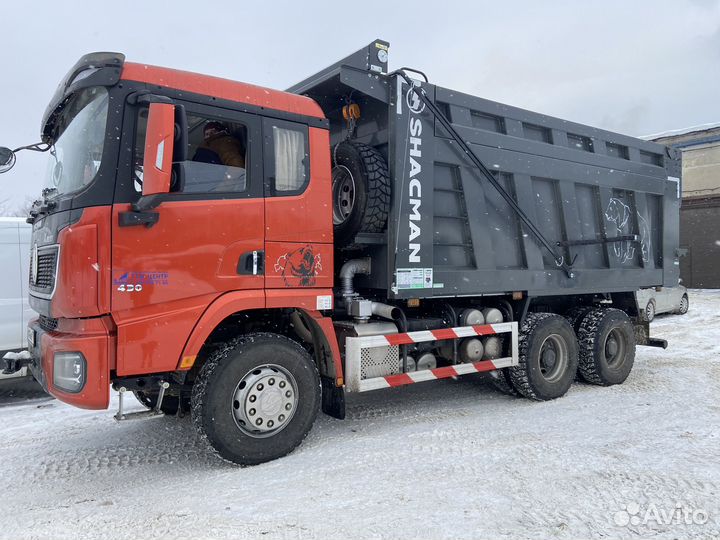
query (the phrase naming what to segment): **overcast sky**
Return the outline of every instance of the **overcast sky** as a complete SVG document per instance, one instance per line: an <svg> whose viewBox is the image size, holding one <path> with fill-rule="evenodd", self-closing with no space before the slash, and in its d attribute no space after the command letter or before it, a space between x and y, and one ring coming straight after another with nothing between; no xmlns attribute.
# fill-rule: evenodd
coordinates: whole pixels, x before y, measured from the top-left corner
<svg viewBox="0 0 720 540"><path fill-rule="evenodd" d="M33 2L5 2L1 10L0 49L3 54L0 93L0 145L14 147L38 141L40 117L59 80L83 53L102 50L123 52L129 60L199 72L283 89L380 37L390 42L390 67L412 66L422 70L437 84L536 111L632 135L641 135L720 120L720 0L574 1L411 1L315 2L311 0L252 2L238 0L85 2L37 0ZM45 155L22 152L14 169L0 177L0 201L9 198L19 205L27 195L36 197L44 183Z"/></svg>

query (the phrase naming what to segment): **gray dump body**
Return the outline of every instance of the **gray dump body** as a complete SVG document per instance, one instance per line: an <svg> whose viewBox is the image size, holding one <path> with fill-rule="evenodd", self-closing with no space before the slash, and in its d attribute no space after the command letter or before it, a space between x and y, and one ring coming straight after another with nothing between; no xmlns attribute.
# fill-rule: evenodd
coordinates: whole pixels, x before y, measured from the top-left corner
<svg viewBox="0 0 720 540"><path fill-rule="evenodd" d="M357 286L387 291L387 298L416 298L480 295L524 291L531 295L559 295L631 291L643 287L677 285L678 275L680 157L676 151L658 144L532 112L422 82L422 89L532 222L556 251L554 257L522 221L417 96L401 76L387 73L387 64L377 60L377 52L388 44L378 41L290 89L316 99L330 120L333 145L347 137L341 110L347 96L361 107L361 115L353 139L377 147L387 159L392 181L392 203L385 234L359 234L348 258L361 252L372 256L373 272L357 279Z"/></svg>

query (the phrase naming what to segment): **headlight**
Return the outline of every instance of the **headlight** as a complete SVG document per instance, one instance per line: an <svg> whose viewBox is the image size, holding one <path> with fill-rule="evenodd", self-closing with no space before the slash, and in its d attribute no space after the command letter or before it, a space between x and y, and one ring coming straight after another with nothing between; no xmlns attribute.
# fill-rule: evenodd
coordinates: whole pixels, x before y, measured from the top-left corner
<svg viewBox="0 0 720 540"><path fill-rule="evenodd" d="M86 360L80 352L59 352L54 354L53 381L53 385L62 390L69 393L77 393L81 391L85 383L87 368Z"/></svg>

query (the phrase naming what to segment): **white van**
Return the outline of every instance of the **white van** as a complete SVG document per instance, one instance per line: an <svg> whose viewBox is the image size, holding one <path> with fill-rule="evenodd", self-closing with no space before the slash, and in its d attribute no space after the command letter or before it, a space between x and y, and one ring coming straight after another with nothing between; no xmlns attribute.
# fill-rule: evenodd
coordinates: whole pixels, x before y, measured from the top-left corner
<svg viewBox="0 0 720 540"><path fill-rule="evenodd" d="M0 360L8 351L20 351L26 347L26 330L29 320L35 316L28 304L28 290L31 226L25 222L25 218L15 217L0 217L0 264L2 269L0 283ZM2 375L1 371L4 366L0 363L0 379L27 375L27 367L11 376Z"/></svg>

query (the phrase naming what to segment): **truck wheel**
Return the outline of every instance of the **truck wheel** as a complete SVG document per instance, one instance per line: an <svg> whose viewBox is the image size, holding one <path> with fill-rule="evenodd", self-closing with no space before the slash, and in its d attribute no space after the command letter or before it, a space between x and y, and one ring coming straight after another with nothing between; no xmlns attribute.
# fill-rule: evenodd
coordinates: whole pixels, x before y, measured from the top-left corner
<svg viewBox="0 0 720 540"><path fill-rule="evenodd" d="M573 308L565 314L565 317L568 321L576 334L579 328L579 324L587 313L593 309L591 306L582 306Z"/></svg>
<svg viewBox="0 0 720 540"><path fill-rule="evenodd" d="M605 386L620 384L626 380L633 366L636 346L633 327L626 313L618 309L596 309L588 313L582 322L578 333L579 349L579 364L578 368L584 380L593 384Z"/></svg>
<svg viewBox="0 0 720 540"><path fill-rule="evenodd" d="M647 305L645 309L645 317L647 322L650 322L654 320L655 316L655 304L653 300L650 300Z"/></svg>
<svg viewBox="0 0 720 540"><path fill-rule="evenodd" d="M688 297L685 293L681 299L680 305L678 311L679 314L685 314L688 312L689 308L689 299Z"/></svg>
<svg viewBox="0 0 720 540"><path fill-rule="evenodd" d="M575 377L578 364L578 346L575 334L568 321L563 317L549 313L529 313L520 327L519 338L519 364L508 369L513 385L521 395L534 400L549 400L563 396L568 390Z"/></svg>
<svg viewBox="0 0 720 540"><path fill-rule="evenodd" d="M495 388L504 394L512 396L520 396L519 392L514 387L507 367L503 369L499 369L490 374L490 380Z"/></svg>
<svg viewBox="0 0 720 540"><path fill-rule="evenodd" d="M356 234L362 232L375 233L384 231L389 211L391 189L387 165L383 157L376 149L364 144L345 141L338 144L333 151L332 187L333 215L335 242L339 245L346 245L352 242Z"/></svg>
<svg viewBox="0 0 720 540"><path fill-rule="evenodd" d="M578 333L580 324L587 313L593 309L592 306L580 306L571 309L570 311L565 314L565 318L567 319L574 331L577 338L577 333ZM578 370L576 374L576 379L583 381L582 373Z"/></svg>
<svg viewBox="0 0 720 540"><path fill-rule="evenodd" d="M177 414L179 404L182 403L182 412L190 412L190 401L188 398L165 394L160 410L167 415L173 415ZM158 392L133 391L134 395L139 402L149 409L153 409L157 403Z"/></svg>
<svg viewBox="0 0 720 540"><path fill-rule="evenodd" d="M254 333L234 339L212 354L201 369L192 391L192 419L200 434L221 458L242 465L254 465L285 456L301 443L314 423L321 401L320 379L314 361L301 346L284 336L268 333Z"/></svg>

